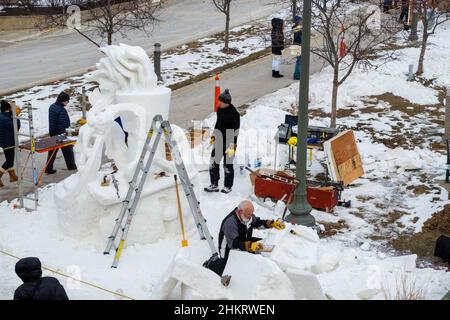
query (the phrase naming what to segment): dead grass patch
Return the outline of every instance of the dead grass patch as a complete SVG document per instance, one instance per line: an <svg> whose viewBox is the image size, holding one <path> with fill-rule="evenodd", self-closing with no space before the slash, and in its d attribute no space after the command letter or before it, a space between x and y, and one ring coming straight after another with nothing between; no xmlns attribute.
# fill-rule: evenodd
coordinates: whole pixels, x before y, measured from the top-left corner
<svg viewBox="0 0 450 320"><path fill-rule="evenodd" d="M390 242L394 249L401 251L407 251L416 254L420 257L438 267L445 267L449 265L445 263L440 258L434 257L434 250L437 238L442 235L450 236L450 204L448 204L440 211L433 214L431 218L426 221L423 226L421 232L412 234L404 234L396 239L392 239ZM412 221L418 222L418 218Z"/></svg>
<svg viewBox="0 0 450 320"><path fill-rule="evenodd" d="M319 234L320 238L324 238L333 236L337 234L339 232L344 229L348 229L349 227L345 220L341 219L336 222L327 222L319 221L320 225L321 223L325 228L325 230Z"/></svg>

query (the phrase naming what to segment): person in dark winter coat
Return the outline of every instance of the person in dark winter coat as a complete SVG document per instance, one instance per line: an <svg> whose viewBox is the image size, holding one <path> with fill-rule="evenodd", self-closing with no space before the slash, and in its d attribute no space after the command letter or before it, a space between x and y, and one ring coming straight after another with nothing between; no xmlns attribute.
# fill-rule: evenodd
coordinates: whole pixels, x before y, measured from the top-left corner
<svg viewBox="0 0 450 320"><path fill-rule="evenodd" d="M301 46L302 40L302 21L301 17L297 16L295 16L294 20L294 24L292 28L293 34L293 44L297 46ZM299 80L300 78L301 62L301 56L299 53L296 58L296 62L295 69L293 77L294 80Z"/></svg>
<svg viewBox="0 0 450 320"><path fill-rule="evenodd" d="M0 103L1 104L0 123L0 146L3 150L6 160L0 169L0 188L4 186L4 185L1 179L4 174L8 173L10 177L10 182L14 182L18 180L15 170L14 166L15 154L15 142L14 131L13 116L12 112L16 112L16 110L12 110L12 106L6 101L2 100ZM20 129L20 121L18 118L17 121L18 129Z"/></svg>
<svg viewBox="0 0 450 320"><path fill-rule="evenodd" d="M280 230L285 228L285 224L280 220L267 220L261 219L253 214L254 210L252 202L248 200L244 200L229 214L225 217L221 224L218 241L218 248L226 263L230 250L234 249L254 253L263 248L262 244L258 241L263 240L260 238L252 237L253 229L260 229L275 228ZM226 243L224 255L222 253L222 245L224 239Z"/></svg>
<svg viewBox="0 0 450 320"><path fill-rule="evenodd" d="M24 283L15 290L14 296L14 300L69 300L64 288L56 278L50 277L42 277L41 261L35 257L27 257L19 260L15 266L15 272Z"/></svg>
<svg viewBox="0 0 450 320"><path fill-rule="evenodd" d="M282 52L284 49L284 20L277 18L273 18L271 21L272 26L271 37L272 52L273 56L272 69L272 78L280 78L284 76L279 73L280 69L279 70L280 65Z"/></svg>
<svg viewBox="0 0 450 320"><path fill-rule="evenodd" d="M56 102L51 105L49 109L49 136L55 136L67 133L66 132L66 129L70 127L70 119L67 112L65 108L69 102L70 98L68 94L62 91L58 96ZM68 147L61 148L68 170L77 170L73 150L73 146L66 146ZM53 166L58 150L54 151L49 151L47 160L48 164L46 170L46 174L52 174L57 172L53 168Z"/></svg>
<svg viewBox="0 0 450 320"><path fill-rule="evenodd" d="M220 163L223 157L224 159L224 166L225 176L224 187L221 191L224 193L230 193L234 180L234 169L233 165L240 125L240 115L236 109L231 103L232 99L229 90L227 89L219 95L219 107L217 111L217 118L214 133L211 138L211 144L213 144L213 149L211 154L210 171L209 169L210 175L211 185L203 190L210 192L219 192L218 183L220 176Z"/></svg>
<svg viewBox="0 0 450 320"><path fill-rule="evenodd" d="M401 0L401 12L399 18L399 22L402 23L403 23L405 31L409 29L408 21L409 13L409 1L407 0Z"/></svg>

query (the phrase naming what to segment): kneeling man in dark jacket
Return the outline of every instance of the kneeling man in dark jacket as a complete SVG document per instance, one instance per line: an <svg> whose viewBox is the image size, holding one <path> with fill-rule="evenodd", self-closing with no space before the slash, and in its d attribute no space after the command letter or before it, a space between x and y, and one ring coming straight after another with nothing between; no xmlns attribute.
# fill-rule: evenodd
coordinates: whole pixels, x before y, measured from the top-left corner
<svg viewBox="0 0 450 320"><path fill-rule="evenodd" d="M24 283L16 289L14 296L14 300L69 300L69 299L63 287L57 279L52 277L42 277L41 261L35 257L27 257L29 258L24 258L18 261L15 266L15 273L21 278Z"/></svg>
<svg viewBox="0 0 450 320"><path fill-rule="evenodd" d="M225 237L226 243L225 252L223 256L226 262L227 260L231 249L237 249L253 253L264 248L260 242L261 238L252 237L253 229L256 228L269 228L284 229L285 227L284 223L280 220L263 220L253 214L254 210L252 202L248 200L244 200L229 214L225 218L222 222L219 234L219 251L221 251L222 243Z"/></svg>

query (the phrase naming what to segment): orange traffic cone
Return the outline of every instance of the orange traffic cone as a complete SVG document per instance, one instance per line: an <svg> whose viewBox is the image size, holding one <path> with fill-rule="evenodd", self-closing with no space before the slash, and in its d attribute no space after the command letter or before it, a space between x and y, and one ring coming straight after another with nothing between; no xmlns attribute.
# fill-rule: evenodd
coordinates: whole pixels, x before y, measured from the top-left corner
<svg viewBox="0 0 450 320"><path fill-rule="evenodd" d="M214 108L214 112L218 112L217 111L219 104L220 86L220 78L218 73L216 73L215 80L215 93Z"/></svg>

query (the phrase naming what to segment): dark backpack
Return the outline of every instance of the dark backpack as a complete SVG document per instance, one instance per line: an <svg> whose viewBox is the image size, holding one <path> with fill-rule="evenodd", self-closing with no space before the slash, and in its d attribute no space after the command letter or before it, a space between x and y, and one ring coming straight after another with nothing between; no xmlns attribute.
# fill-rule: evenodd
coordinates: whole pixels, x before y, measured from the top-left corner
<svg viewBox="0 0 450 320"><path fill-rule="evenodd" d="M450 262L450 237L447 237L442 235L437 239L434 254L434 255L441 258L446 262Z"/></svg>

